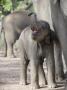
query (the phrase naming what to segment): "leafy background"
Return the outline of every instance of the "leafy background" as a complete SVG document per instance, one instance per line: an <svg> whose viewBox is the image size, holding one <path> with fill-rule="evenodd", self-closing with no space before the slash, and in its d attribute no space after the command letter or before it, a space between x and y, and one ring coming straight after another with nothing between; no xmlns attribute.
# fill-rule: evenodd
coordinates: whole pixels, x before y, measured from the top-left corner
<svg viewBox="0 0 67 90"><path fill-rule="evenodd" d="M5 15L14 11L21 10L28 10L33 11L33 5L31 0L0 0L0 8L1 6L0 12L0 16Z"/></svg>

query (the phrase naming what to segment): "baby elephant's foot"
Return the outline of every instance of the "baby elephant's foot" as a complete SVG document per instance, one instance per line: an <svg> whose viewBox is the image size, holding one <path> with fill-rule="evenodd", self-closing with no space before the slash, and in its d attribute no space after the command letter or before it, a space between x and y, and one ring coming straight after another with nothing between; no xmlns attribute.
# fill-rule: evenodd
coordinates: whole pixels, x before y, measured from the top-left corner
<svg viewBox="0 0 67 90"><path fill-rule="evenodd" d="M49 85L48 83L48 88L56 88L58 86L54 83L50 83Z"/></svg>
<svg viewBox="0 0 67 90"><path fill-rule="evenodd" d="M39 89L40 87L40 86L36 84L32 84L31 86L31 90Z"/></svg>

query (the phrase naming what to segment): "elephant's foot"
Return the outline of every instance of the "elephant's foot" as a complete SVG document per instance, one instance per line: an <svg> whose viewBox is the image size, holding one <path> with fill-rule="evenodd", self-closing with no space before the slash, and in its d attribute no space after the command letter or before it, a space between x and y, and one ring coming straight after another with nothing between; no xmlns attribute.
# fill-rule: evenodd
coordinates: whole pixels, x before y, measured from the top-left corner
<svg viewBox="0 0 67 90"><path fill-rule="evenodd" d="M37 84L31 84L31 90L39 89L41 87Z"/></svg>
<svg viewBox="0 0 67 90"><path fill-rule="evenodd" d="M58 77L57 80L60 81L64 80L64 77Z"/></svg>
<svg viewBox="0 0 67 90"><path fill-rule="evenodd" d="M47 81L43 81L45 80L41 81L40 81L39 85L42 87L45 87L43 86L47 85Z"/></svg>
<svg viewBox="0 0 67 90"><path fill-rule="evenodd" d="M57 87L56 83L52 83L52 82L48 84L48 88L56 88Z"/></svg>
<svg viewBox="0 0 67 90"><path fill-rule="evenodd" d="M14 58L16 56L13 55L11 55L6 57L10 58Z"/></svg>
<svg viewBox="0 0 67 90"><path fill-rule="evenodd" d="M23 85L27 85L27 82L23 81L19 81L21 82L18 84Z"/></svg>
<svg viewBox="0 0 67 90"><path fill-rule="evenodd" d="M12 58L16 57L13 55L15 54L7 54L7 57Z"/></svg>
<svg viewBox="0 0 67 90"><path fill-rule="evenodd" d="M11 47L10 46L7 50L7 57L12 58L14 58L13 48Z"/></svg>

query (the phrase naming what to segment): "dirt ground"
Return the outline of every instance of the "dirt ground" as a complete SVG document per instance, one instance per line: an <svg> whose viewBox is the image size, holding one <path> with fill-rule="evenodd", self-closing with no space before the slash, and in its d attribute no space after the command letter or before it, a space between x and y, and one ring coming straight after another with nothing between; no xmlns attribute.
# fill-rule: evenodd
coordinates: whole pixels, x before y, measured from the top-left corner
<svg viewBox="0 0 67 90"><path fill-rule="evenodd" d="M31 90L29 85L25 86L17 85L18 84L15 84L11 85L0 85L0 90ZM55 89L54 87L54 89L50 89L46 87L38 89L35 90L64 90L64 87L59 87Z"/></svg>
<svg viewBox="0 0 67 90"><path fill-rule="evenodd" d="M30 85L31 84L23 86L19 84L20 74L20 63L21 65L20 60L19 58L6 58L0 57L0 90L31 90ZM39 89L37 90L64 90L64 87L65 81L61 81L63 82L57 82L58 88L51 89L47 88L47 86L42 87ZM29 68L28 70L28 83L30 81Z"/></svg>

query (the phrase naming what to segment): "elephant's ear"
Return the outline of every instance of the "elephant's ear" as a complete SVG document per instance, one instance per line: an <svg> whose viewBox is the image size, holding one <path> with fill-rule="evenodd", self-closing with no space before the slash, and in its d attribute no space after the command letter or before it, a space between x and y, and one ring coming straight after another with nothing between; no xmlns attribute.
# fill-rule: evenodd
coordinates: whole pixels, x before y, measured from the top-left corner
<svg viewBox="0 0 67 90"><path fill-rule="evenodd" d="M53 0L53 3L56 4L57 2L57 0Z"/></svg>

